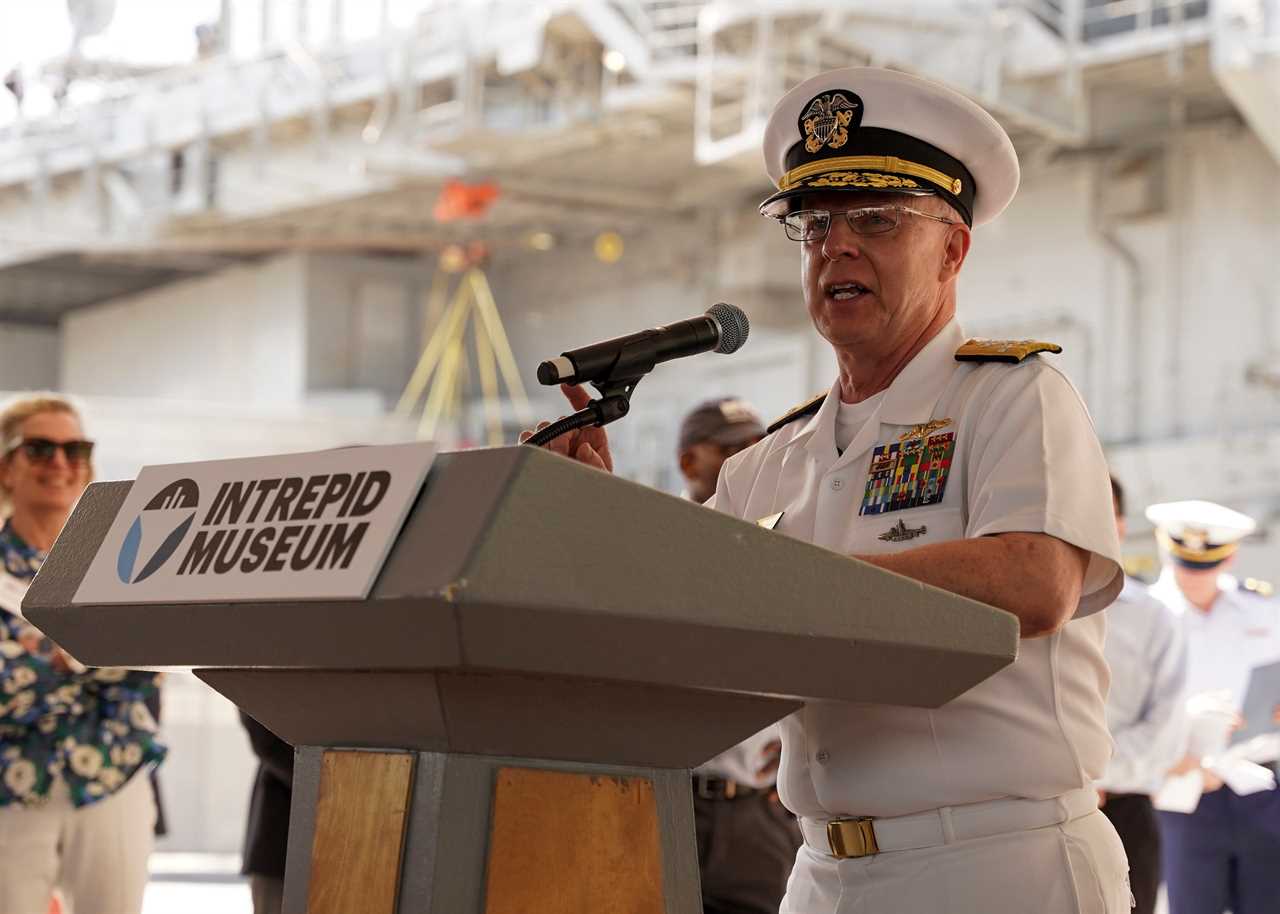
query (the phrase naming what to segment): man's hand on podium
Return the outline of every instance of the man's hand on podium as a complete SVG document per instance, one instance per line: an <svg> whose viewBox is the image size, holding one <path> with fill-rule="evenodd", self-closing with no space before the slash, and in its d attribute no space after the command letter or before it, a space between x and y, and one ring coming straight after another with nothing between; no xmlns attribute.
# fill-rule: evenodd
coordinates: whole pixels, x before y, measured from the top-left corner
<svg viewBox="0 0 1280 914"><path fill-rule="evenodd" d="M606 432L602 428L588 427L561 435L545 445L548 450L576 460L589 466L609 472L613 472L613 463ZM576 411L585 408L591 398L587 392L577 385L561 385L562 392ZM524 430L519 437L521 445L535 433L550 425L550 421L542 421L532 430Z"/></svg>

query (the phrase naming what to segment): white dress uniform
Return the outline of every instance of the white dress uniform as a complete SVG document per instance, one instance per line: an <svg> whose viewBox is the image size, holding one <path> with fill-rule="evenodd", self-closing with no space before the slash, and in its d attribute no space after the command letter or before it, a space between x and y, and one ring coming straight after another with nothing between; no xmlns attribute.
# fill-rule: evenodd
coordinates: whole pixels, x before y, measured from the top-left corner
<svg viewBox="0 0 1280 914"><path fill-rule="evenodd" d="M1184 755L1187 723L1185 714L1187 653L1178 618L1140 582L1127 578L1123 591L1108 611L1105 655L1113 677L1107 700L1107 723L1116 746L1110 762L1097 786L1112 794L1157 794L1168 772Z"/></svg>
<svg viewBox="0 0 1280 914"><path fill-rule="evenodd" d="M1184 596L1174 580L1172 570L1167 567L1150 592L1170 609L1179 622L1188 645L1187 695L1218 691L1228 692L1237 711L1244 699L1250 674L1254 667L1280 660L1280 614L1275 600L1243 588L1232 575L1219 575L1219 594L1209 613L1198 611Z"/></svg>
<svg viewBox="0 0 1280 914"><path fill-rule="evenodd" d="M782 908L783 914L890 912L1128 912L1130 902L1124 853L1114 830L1097 809L1093 781L1104 773L1111 750L1103 705L1109 677L1103 655L1104 609L1122 587L1107 467L1083 402L1067 378L1037 355L1015 365L956 361L966 336L953 321L918 354L895 379L840 453L835 436L841 405L837 384L810 419L796 419L724 465L712 507L751 521L782 511L777 531L849 555L886 553L949 541L1012 532L1046 533L1091 553L1077 617L1052 636L1023 640L1016 662L938 710L842 703L811 703L782 722L784 752L778 785L785 805L801 817L806 836ZM880 854L839 860L823 844L823 822L849 816L874 817ZM905 494L895 474L905 451L926 454L915 487Z"/></svg>
<svg viewBox="0 0 1280 914"><path fill-rule="evenodd" d="M1155 914L1162 876L1159 826L1152 799L1161 789L1167 772L1184 756L1188 729L1185 705L1186 652L1177 619L1136 580L1126 579L1122 593L1107 611L1105 654L1113 678L1107 700L1107 722L1116 747L1104 776L1095 784L1105 795L1104 813L1122 838L1129 864L1130 883L1135 899L1134 914Z"/></svg>
<svg viewBox="0 0 1280 914"><path fill-rule="evenodd" d="M1257 528L1254 519L1213 502L1193 501L1152 505L1146 511L1169 562L1150 592L1168 606L1180 623L1188 654L1187 695L1225 692L1230 704L1239 710L1253 667L1280 659L1280 615L1273 600L1239 584L1233 577L1215 571L1236 552L1241 541ZM1228 785L1202 794L1191 812L1160 810L1159 817L1170 914L1271 914L1277 910L1280 888L1280 789L1263 789L1236 794L1226 769L1218 768ZM1218 592L1207 613L1189 602L1179 588L1175 565L1198 574L1215 575ZM1189 746L1193 753L1218 752L1207 746L1225 735L1208 736L1193 723ZM1230 759L1219 759L1218 764L1231 765Z"/></svg>

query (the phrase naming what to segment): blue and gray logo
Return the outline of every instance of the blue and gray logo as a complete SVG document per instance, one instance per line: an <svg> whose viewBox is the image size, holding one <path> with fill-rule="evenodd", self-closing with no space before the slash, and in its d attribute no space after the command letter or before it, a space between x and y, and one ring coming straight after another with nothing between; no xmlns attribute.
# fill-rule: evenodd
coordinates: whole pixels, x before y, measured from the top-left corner
<svg viewBox="0 0 1280 914"><path fill-rule="evenodd" d="M185 478L171 483L154 496L145 506L142 513L134 520L125 538L117 558L117 573L121 582L126 584L142 582L159 570L178 548L194 521L199 500L199 488L193 480ZM145 538L153 542L158 536L149 535L162 530L168 530L160 544L135 576L134 572L144 538L144 529L148 534Z"/></svg>

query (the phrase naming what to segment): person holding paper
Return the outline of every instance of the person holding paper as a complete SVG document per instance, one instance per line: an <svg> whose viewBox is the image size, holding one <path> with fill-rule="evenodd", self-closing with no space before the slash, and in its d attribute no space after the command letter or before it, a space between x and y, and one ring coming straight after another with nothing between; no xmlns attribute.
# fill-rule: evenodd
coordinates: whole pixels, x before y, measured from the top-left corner
<svg viewBox="0 0 1280 914"><path fill-rule="evenodd" d="M1107 720L1116 747L1104 776L1097 783L1100 806L1122 838L1130 866L1130 882L1135 901L1134 914L1153 914L1161 880L1159 826L1151 797L1159 790L1168 771L1182 758L1186 745L1185 696L1186 652L1177 617L1163 604L1149 595L1145 584L1127 577L1123 591L1107 612L1105 654L1113 675L1107 699ZM1125 490L1113 476L1111 480L1117 532L1124 539Z"/></svg>
<svg viewBox="0 0 1280 914"><path fill-rule="evenodd" d="M1188 647L1187 691L1191 724L1187 756L1157 802L1164 807L1160 812L1164 863L1171 914L1270 914L1280 908L1280 792L1275 789L1274 772L1262 765L1275 765L1274 745L1230 746L1231 732L1241 724L1238 714L1252 669L1280 658L1280 607L1270 598L1268 585L1250 579L1240 583L1228 574L1241 541L1257 528L1251 517L1210 502L1187 501L1154 505L1147 509L1166 561L1160 578L1150 591L1177 615ZM1189 780L1193 787L1189 797L1173 798Z"/></svg>
<svg viewBox="0 0 1280 914"><path fill-rule="evenodd" d="M0 910L6 914L45 914L56 887L74 911L136 914L141 908L157 810L146 774L165 757L146 700L155 692L155 674L111 668L87 669L27 622L21 615L21 598L93 475L92 442L85 439L79 415L68 401L49 394L19 399L0 413L0 489L7 515L0 529L0 785Z"/></svg>

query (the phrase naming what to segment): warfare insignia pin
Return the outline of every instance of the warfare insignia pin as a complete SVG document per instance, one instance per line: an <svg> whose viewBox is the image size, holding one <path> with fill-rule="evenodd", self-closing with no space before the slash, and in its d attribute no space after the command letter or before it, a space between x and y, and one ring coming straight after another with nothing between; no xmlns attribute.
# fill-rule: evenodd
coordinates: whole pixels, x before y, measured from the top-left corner
<svg viewBox="0 0 1280 914"><path fill-rule="evenodd" d="M872 455L859 515L876 515L893 511L938 504L943 500L955 446L955 433L932 434L926 433L876 447Z"/></svg>
<svg viewBox="0 0 1280 914"><path fill-rule="evenodd" d="M948 418L938 420L934 420L927 423L915 426L899 436L899 441L905 441L914 438L922 438L930 435L934 432L946 427L952 423L952 419Z"/></svg>
<svg viewBox="0 0 1280 914"><path fill-rule="evenodd" d="M805 140L805 149L811 154L817 154L824 146L834 150L843 147L848 141L850 127L856 128L861 121L862 104L856 93L830 92L815 97L809 104L800 118L800 124Z"/></svg>
<svg viewBox="0 0 1280 914"><path fill-rule="evenodd" d="M923 525L918 528L908 528L900 518L897 524L884 533L880 534L878 538L882 541L893 542L901 542L911 540L927 533L927 526Z"/></svg>

